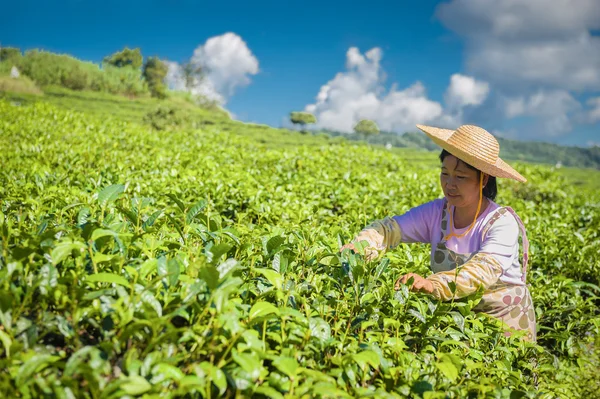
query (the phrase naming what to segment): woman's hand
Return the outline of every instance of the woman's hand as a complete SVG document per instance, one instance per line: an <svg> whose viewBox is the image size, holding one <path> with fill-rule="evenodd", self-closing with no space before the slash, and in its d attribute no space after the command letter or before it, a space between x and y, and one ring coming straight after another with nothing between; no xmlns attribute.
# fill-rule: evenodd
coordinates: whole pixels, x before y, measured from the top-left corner
<svg viewBox="0 0 600 399"><path fill-rule="evenodd" d="M349 249L354 252L352 253L356 253L358 252L355 247L353 243L349 243L344 245L339 249L340 254L344 249Z"/></svg>
<svg viewBox="0 0 600 399"><path fill-rule="evenodd" d="M395 288L396 290L400 289L400 284L406 284L408 280L412 277L413 279L413 283L411 287L408 287L413 291L420 291L425 292L430 294L433 293L434 288L432 282L424 278L417 274L413 273L409 273L402 276L396 281Z"/></svg>

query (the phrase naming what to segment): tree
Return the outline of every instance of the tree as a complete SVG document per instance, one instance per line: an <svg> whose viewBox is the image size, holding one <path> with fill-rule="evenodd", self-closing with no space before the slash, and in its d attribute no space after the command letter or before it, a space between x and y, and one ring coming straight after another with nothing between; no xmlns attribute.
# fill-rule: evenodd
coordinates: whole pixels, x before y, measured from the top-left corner
<svg viewBox="0 0 600 399"><path fill-rule="evenodd" d="M18 48L8 47L0 47L0 62L5 61L16 58L18 58L21 56L21 52Z"/></svg>
<svg viewBox="0 0 600 399"><path fill-rule="evenodd" d="M135 69L141 68L143 62L143 58L141 53L140 48L130 49L126 47L122 51L118 52L104 58L104 63L106 63L118 67L132 66Z"/></svg>
<svg viewBox="0 0 600 399"><path fill-rule="evenodd" d="M377 125L373 120L363 119L357 123L354 127L354 132L361 135L365 136L371 136L376 135L380 133L379 129Z"/></svg>
<svg viewBox="0 0 600 399"><path fill-rule="evenodd" d="M147 83L153 97L166 98L166 87L164 80L168 71L168 66L156 57L149 57L147 60L143 68L143 75Z"/></svg>
<svg viewBox="0 0 600 399"><path fill-rule="evenodd" d="M182 67L186 90L190 91L199 84L199 83L203 78L204 73L204 69L200 65L194 64L191 62L186 62Z"/></svg>
<svg viewBox="0 0 600 399"><path fill-rule="evenodd" d="M290 121L295 125L299 124L300 126L301 124L301 132L305 132L304 128L306 124L311 124L316 123L316 118L313 114L306 112L291 112L290 117Z"/></svg>

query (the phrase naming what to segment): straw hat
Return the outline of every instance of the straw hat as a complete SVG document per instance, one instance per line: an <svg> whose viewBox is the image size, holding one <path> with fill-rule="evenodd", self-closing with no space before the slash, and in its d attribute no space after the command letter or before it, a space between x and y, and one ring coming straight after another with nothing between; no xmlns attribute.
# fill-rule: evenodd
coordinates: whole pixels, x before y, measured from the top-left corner
<svg viewBox="0 0 600 399"><path fill-rule="evenodd" d="M492 176L503 178L508 178L523 182L528 181L525 178L499 157L499 144L495 137L484 129L477 126L469 125L462 125L456 131L421 125L416 126L427 135L438 145L461 160L483 172Z"/></svg>

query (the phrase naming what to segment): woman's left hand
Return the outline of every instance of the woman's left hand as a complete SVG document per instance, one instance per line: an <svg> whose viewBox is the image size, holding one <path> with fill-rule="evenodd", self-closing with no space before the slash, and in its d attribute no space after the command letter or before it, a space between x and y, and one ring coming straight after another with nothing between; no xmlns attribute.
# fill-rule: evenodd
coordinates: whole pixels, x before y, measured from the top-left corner
<svg viewBox="0 0 600 399"><path fill-rule="evenodd" d="M425 292L430 294L433 293L434 288L432 282L424 278L417 274L413 273L409 273L402 276L396 281L395 288L396 290L400 289L400 284L406 284L408 280L412 277L413 279L413 283L411 287L410 286L411 291L420 291Z"/></svg>

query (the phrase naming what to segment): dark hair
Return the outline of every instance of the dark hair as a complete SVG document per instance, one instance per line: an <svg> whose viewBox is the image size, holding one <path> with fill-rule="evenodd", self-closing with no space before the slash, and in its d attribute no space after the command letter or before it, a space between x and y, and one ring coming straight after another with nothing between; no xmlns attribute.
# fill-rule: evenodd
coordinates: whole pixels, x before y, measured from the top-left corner
<svg viewBox="0 0 600 399"><path fill-rule="evenodd" d="M496 177L489 175L487 184L483 188L482 192L485 197L493 201L494 201L497 195L497 186ZM477 169L469 164L459 159L462 162L469 168L473 170L477 171L477 177L479 178L482 172ZM453 155L444 149L441 153L439 158L442 163L447 155Z"/></svg>

